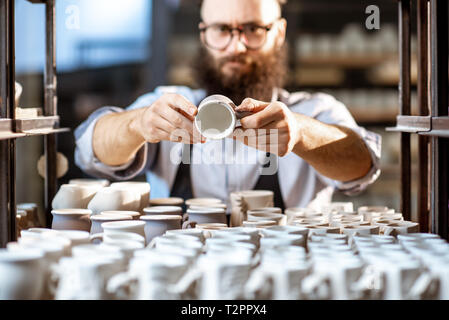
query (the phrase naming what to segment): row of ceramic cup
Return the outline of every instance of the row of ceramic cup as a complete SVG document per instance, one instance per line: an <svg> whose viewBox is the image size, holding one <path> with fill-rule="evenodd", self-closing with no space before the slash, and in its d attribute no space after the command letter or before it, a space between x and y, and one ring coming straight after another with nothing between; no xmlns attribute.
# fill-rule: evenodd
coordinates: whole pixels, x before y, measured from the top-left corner
<svg viewBox="0 0 449 320"><path fill-rule="evenodd" d="M144 249L143 236L127 231L115 233L106 232L100 245L90 244L92 237L87 232L34 229L24 232L17 243L10 243L7 251L0 252L1 282L5 299L45 298L68 299L273 299L396 299L422 298L447 299L447 268L448 244L436 236L416 234L398 235L398 240L391 236L367 235L352 235L353 243L349 245L349 236L345 234L309 234L310 229L294 226L278 226L263 228L221 228L203 224L200 229L170 230L153 240L148 248Z"/></svg>

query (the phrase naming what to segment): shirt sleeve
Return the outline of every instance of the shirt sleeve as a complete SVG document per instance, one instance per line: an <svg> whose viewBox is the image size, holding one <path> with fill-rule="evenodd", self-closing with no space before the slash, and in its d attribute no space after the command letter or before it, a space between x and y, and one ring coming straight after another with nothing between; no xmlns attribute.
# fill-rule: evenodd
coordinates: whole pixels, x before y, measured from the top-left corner
<svg viewBox="0 0 449 320"><path fill-rule="evenodd" d="M317 172L318 177L326 184L333 187L347 195L355 195L361 192L377 180L381 172L380 167L381 145L382 140L380 135L358 126L354 119L344 104L327 94L316 94L301 103L297 106L292 108L292 111L303 113L324 123L338 125L350 128L363 140L371 156L372 162L372 166L369 172L363 177L354 181L344 182L331 179Z"/></svg>
<svg viewBox="0 0 449 320"><path fill-rule="evenodd" d="M75 161L76 165L89 175L100 178L119 181L130 180L144 172L147 168L151 168L156 161L157 151L157 144L146 143L138 152L134 158L126 164L119 166L109 166L103 163L95 156L92 145L94 128L98 120L107 114L124 112L124 109L116 107L103 107L92 113L87 120L80 125L74 132L76 144L75 155ZM140 97L125 110L133 110L149 106L166 93L177 93L183 95L189 100L195 103L204 98L205 92L201 90L192 90L187 87L182 87L169 86L165 87L159 87L153 92L144 95Z"/></svg>
<svg viewBox="0 0 449 320"><path fill-rule="evenodd" d="M109 166L103 163L95 156L92 145L94 128L98 120L102 117L108 114L115 113L124 112L124 109L116 107L103 107L92 113L87 120L80 125L74 132L76 144L75 155L75 162L78 167L89 175L100 178L118 181L129 180L141 174L147 166L151 166L155 159L156 149L156 144L152 144L146 143L137 153L134 159L123 165L119 166ZM158 98L159 94L155 93L150 93L140 97L126 110L132 110L144 107L150 105Z"/></svg>

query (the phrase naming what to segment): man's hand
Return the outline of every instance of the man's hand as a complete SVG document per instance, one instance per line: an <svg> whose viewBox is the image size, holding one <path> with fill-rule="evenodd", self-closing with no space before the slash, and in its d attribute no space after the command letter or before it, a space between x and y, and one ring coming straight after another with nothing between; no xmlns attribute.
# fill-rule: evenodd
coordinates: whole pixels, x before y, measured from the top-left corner
<svg viewBox="0 0 449 320"><path fill-rule="evenodd" d="M134 119L131 125L131 129L136 131L146 142L155 143L162 141L180 142L193 144L194 143L204 142L204 140L194 126L193 121L198 111L196 106L182 96L177 94L165 94L150 106L142 109L142 114Z"/></svg>
<svg viewBox="0 0 449 320"><path fill-rule="evenodd" d="M285 104L278 102L268 103L247 98L236 109L237 112L250 112L255 113L240 120L243 129L237 129L234 134L233 138L242 142L248 146L264 151L272 153L282 157L290 153L299 141L299 136L298 123L295 115Z"/></svg>
<svg viewBox="0 0 449 320"><path fill-rule="evenodd" d="M198 111L196 106L180 95L176 94L166 94L157 100L150 106L120 113L109 114L99 119L94 129L93 142L93 147L94 153L99 160L109 166L120 166L132 160L140 149L146 142L157 143L163 140L176 142L191 143L205 142L198 131L194 129L193 120Z"/></svg>

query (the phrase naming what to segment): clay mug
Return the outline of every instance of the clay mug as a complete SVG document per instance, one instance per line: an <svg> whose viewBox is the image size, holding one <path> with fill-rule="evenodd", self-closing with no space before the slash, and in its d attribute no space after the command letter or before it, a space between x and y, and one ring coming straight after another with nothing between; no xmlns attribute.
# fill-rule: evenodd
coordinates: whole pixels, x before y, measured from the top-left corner
<svg viewBox="0 0 449 320"><path fill-rule="evenodd" d="M87 209L89 203L102 186L96 185L85 185L67 184L63 184L58 191L52 201L52 209L65 209L70 208L83 209Z"/></svg>
<svg viewBox="0 0 449 320"><path fill-rule="evenodd" d="M88 209L92 210L92 214L99 214L104 211L140 211L141 195L140 193L136 193L130 190L116 187L115 188L109 187L104 187L97 192L88 205Z"/></svg>
<svg viewBox="0 0 449 320"><path fill-rule="evenodd" d="M112 183L110 188L116 188L122 190L129 190L136 194L140 195L140 202L139 209L135 211L137 211L142 212L144 208L148 207L149 203L151 188L149 183L143 182L120 182L116 183Z"/></svg>
<svg viewBox="0 0 449 320"><path fill-rule="evenodd" d="M52 229L57 230L71 230L90 231L91 225L90 216L92 213L92 211L87 209L55 209L50 212L53 214Z"/></svg>

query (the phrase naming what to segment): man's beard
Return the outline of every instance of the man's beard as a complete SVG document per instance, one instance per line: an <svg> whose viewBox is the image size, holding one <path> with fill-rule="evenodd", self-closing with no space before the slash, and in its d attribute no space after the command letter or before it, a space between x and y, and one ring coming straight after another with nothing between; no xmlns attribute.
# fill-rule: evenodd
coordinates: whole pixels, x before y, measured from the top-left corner
<svg viewBox="0 0 449 320"><path fill-rule="evenodd" d="M200 49L194 63L195 77L197 84L207 91L207 95L218 94L226 95L238 106L246 98L250 98L267 102L271 101L274 88L282 88L284 84L287 71L288 55L288 48L286 44L281 48L267 55L261 55L251 61L249 67L250 71L245 73L237 72L231 76L223 74L221 70L223 65L228 62L241 62L247 65L245 62L248 58L244 55L239 55L222 59L217 64L206 48L202 47Z"/></svg>

